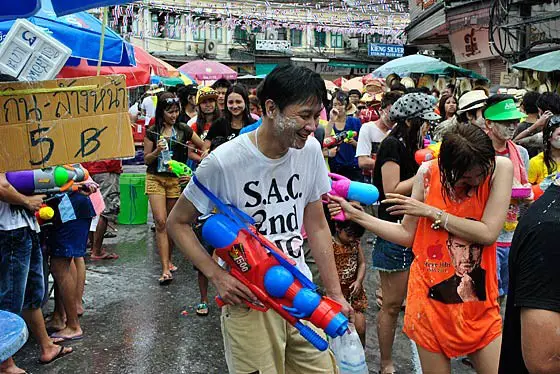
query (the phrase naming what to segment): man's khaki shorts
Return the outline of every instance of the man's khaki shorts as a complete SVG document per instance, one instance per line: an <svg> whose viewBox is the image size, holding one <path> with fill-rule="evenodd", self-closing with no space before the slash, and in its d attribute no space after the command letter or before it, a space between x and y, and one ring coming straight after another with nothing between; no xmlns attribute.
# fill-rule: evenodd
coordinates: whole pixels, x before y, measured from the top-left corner
<svg viewBox="0 0 560 374"><path fill-rule="evenodd" d="M146 187L145 191L147 195L161 195L167 198L179 198L181 194L181 191L178 178L169 176L163 176L146 173Z"/></svg>
<svg viewBox="0 0 560 374"><path fill-rule="evenodd" d="M222 308L221 323L226 359L230 374L310 374L339 373L334 355L331 350L319 351L300 335L299 331L287 322L274 311L270 310L265 313L251 309L246 306L226 306ZM320 336L325 337L325 333L306 321L302 322L314 329Z"/></svg>

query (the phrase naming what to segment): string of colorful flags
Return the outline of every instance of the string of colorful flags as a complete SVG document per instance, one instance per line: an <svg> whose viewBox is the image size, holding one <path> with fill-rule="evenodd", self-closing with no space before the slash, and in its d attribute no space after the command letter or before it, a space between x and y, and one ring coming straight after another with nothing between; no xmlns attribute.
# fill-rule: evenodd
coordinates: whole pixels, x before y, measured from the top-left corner
<svg viewBox="0 0 560 374"><path fill-rule="evenodd" d="M332 3L326 8L317 3L313 6L304 8L299 4L271 3L267 1L244 5L228 2L220 4L213 3L191 4L191 0L185 0L185 5L179 7L153 1L146 3L112 7L113 20L109 23L110 27L132 25L130 35L142 38L161 35L162 28L168 29L168 36L173 38L188 30L194 31L205 28L207 24L232 30L239 28L243 30L287 28L293 30L327 32L346 35L379 35L397 44L408 21L408 15L401 3L388 3L381 0L367 2L360 0L353 0L351 8L344 1L338 6ZM144 21L143 12L147 9L164 17L165 27L155 23L145 30L137 25ZM173 16L173 23L168 23Z"/></svg>

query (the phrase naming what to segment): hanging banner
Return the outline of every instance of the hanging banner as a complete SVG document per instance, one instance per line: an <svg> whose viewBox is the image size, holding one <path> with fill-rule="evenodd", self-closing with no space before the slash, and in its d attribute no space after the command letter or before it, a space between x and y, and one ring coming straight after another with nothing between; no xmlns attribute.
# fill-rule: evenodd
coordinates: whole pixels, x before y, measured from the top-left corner
<svg viewBox="0 0 560 374"><path fill-rule="evenodd" d="M467 28L453 33L449 35L449 39L455 59L456 63L459 64L473 61L489 59L495 56L490 49L488 33L488 29L486 28L481 29Z"/></svg>
<svg viewBox="0 0 560 374"><path fill-rule="evenodd" d="M35 82L10 82L0 83L0 138L4 140L0 155L0 172L35 169L65 164L69 164L106 159L133 157L135 153L128 113L128 95L126 88L124 75L117 75L72 79L63 79Z"/></svg>

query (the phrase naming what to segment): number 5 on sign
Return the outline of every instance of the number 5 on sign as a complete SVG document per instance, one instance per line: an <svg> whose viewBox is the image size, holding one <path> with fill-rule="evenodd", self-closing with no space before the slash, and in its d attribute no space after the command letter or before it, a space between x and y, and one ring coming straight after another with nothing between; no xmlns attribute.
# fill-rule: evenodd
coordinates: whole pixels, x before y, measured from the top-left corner
<svg viewBox="0 0 560 374"><path fill-rule="evenodd" d="M0 171L7 171L33 169L56 165L106 159L130 157L134 155L134 148L131 129L128 116L128 104L124 76L106 76L75 79L65 79L37 82L0 83L0 138L4 140L0 153Z"/></svg>

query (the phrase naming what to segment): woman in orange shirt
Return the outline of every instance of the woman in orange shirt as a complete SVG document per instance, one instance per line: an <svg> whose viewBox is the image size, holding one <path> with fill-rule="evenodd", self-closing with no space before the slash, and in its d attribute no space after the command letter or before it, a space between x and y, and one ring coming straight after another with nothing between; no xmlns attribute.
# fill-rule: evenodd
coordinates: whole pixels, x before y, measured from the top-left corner
<svg viewBox="0 0 560 374"><path fill-rule="evenodd" d="M331 214L336 214L343 208L347 217L386 240L413 248L414 258L410 270L404 326L405 333L417 344L423 371L427 373L450 373L450 358L468 355L478 373L497 373L501 340L501 318L499 312L496 267L496 240L505 220L512 188L513 168L508 158L496 157L492 142L482 130L476 127L459 124L444 136L439 158L423 164L417 174L411 197L389 193L385 202L393 204L391 214L406 215L401 223L392 223L370 216L337 197L332 198L336 203L330 203Z"/></svg>

